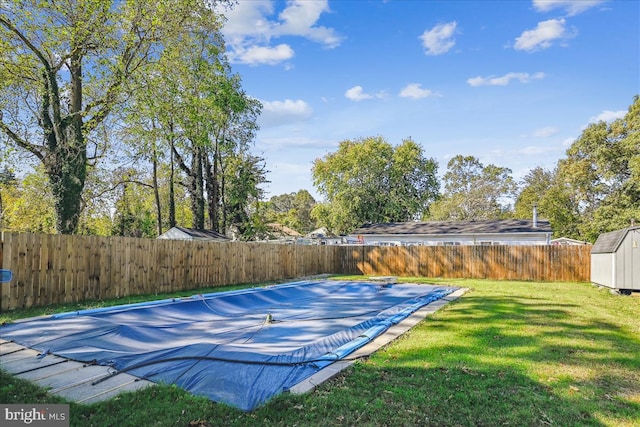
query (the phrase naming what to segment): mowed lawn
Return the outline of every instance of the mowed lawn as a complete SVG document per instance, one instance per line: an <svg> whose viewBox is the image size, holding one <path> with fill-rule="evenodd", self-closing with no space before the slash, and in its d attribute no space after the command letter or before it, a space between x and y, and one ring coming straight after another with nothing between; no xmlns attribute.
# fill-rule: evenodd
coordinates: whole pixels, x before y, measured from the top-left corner
<svg viewBox="0 0 640 427"><path fill-rule="evenodd" d="M585 283L547 283L477 280L435 280L404 278L406 282L445 283L470 288L465 295L425 320L392 344L317 388L314 392L301 396L283 395L251 413L246 413L190 395L173 386L156 386L137 393L122 395L110 401L89 406L71 404L71 426L252 426L256 425L305 426L640 426L640 296L622 297ZM0 378L0 403L20 403L61 402L27 383L3 374Z"/></svg>

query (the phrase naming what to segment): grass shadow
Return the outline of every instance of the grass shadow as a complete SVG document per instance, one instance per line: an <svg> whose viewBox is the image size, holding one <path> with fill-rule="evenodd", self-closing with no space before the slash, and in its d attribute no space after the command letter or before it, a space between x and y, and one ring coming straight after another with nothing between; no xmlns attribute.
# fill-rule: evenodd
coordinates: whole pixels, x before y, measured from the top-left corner
<svg viewBox="0 0 640 427"><path fill-rule="evenodd" d="M284 413L292 407L299 408L300 425L383 425L406 426L488 426L508 425L527 426L560 425L604 426L602 422L595 418L584 408L556 395L551 388L541 385L522 374L496 369L474 369L463 367L408 368L388 366L372 363L366 363L320 387L313 395L290 398L278 398L262 411L273 413ZM262 414L260 410L255 413L259 418ZM381 424L381 420L388 420L388 424ZM275 425L279 420L271 418Z"/></svg>

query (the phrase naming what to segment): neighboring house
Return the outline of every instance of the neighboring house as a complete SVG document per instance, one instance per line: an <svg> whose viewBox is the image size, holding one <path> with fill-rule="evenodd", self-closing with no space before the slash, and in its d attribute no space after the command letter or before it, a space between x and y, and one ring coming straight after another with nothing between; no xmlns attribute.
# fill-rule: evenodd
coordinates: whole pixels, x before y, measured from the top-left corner
<svg viewBox="0 0 640 427"><path fill-rule="evenodd" d="M272 243L294 243L296 239L302 237L302 234L291 228L278 223L267 223L269 237L267 240Z"/></svg>
<svg viewBox="0 0 640 427"><path fill-rule="evenodd" d="M334 245L343 243L343 237L333 235L328 231L326 227L321 227L314 230L309 233L302 239L298 239L297 242L299 244L307 244L330 245Z"/></svg>
<svg viewBox="0 0 640 427"><path fill-rule="evenodd" d="M569 238L565 237L559 237L561 238L552 239L549 244L556 245L590 245L591 243L584 241Z"/></svg>
<svg viewBox="0 0 640 427"><path fill-rule="evenodd" d="M170 229L166 232L157 237L160 239L187 240L212 241L230 241L230 239L223 235L214 231L188 228L176 226Z"/></svg>
<svg viewBox="0 0 640 427"><path fill-rule="evenodd" d="M330 236L330 234L326 227L321 227L319 228L314 230L309 233L304 237L309 238L321 239Z"/></svg>
<svg viewBox="0 0 640 427"><path fill-rule="evenodd" d="M552 232L550 224L547 220L519 220L512 219L508 220L437 221L421 222L407 222L366 224L350 233L349 237L357 239L361 244L370 245L392 246L407 245L546 245L550 243Z"/></svg>

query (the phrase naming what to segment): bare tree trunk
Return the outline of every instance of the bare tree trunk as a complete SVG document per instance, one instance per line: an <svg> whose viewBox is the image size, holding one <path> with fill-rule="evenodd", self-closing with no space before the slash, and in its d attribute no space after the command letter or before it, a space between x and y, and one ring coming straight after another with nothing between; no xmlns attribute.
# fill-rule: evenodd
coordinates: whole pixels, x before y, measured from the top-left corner
<svg viewBox="0 0 640 427"><path fill-rule="evenodd" d="M174 179L175 171L174 160L175 162L174 153L173 124L171 123L171 130L172 134L170 144L170 166L169 189L169 204L168 208L169 212L169 228L172 228L176 226L176 217L175 198Z"/></svg>
<svg viewBox="0 0 640 427"><path fill-rule="evenodd" d="M160 197L159 193L158 176L158 165L156 145L154 140L153 147L153 163L152 161L153 169L153 185L154 193L156 208L157 224L157 228L158 236L162 234L162 214Z"/></svg>
<svg viewBox="0 0 640 427"><path fill-rule="evenodd" d="M73 234L77 229L82 206L81 199L86 179L87 159L87 150L84 138L82 116L80 112L82 108L82 71L79 57L73 55L70 61L71 87L70 114L55 124L51 119L49 113L51 102L49 95L53 93L57 94L57 87L52 89L50 85L54 75L43 79L45 86L41 114L42 121L44 126L48 149L43 162L52 187L52 192L55 201L56 221L56 230L63 234ZM59 98L53 98L54 104L59 103Z"/></svg>
<svg viewBox="0 0 640 427"><path fill-rule="evenodd" d="M205 176L207 192L208 205L209 221L210 229L217 232L220 232L219 209L219 196L218 169L215 154L214 155L213 166L208 156L205 156L204 160L205 164Z"/></svg>
<svg viewBox="0 0 640 427"><path fill-rule="evenodd" d="M200 147L195 147L193 153L191 170L192 174L190 178L191 200L191 206L193 217L193 227L197 229L204 229L205 223L204 219L205 215L204 191L203 168L203 149Z"/></svg>

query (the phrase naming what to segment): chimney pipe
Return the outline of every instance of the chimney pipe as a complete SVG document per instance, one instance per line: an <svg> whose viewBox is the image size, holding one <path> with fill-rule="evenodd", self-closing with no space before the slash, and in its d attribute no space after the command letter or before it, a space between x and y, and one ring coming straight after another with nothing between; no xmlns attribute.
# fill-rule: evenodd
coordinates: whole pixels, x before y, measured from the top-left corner
<svg viewBox="0 0 640 427"><path fill-rule="evenodd" d="M538 219L537 204L534 204L533 207L533 222L532 226L533 228L537 228L538 224Z"/></svg>

